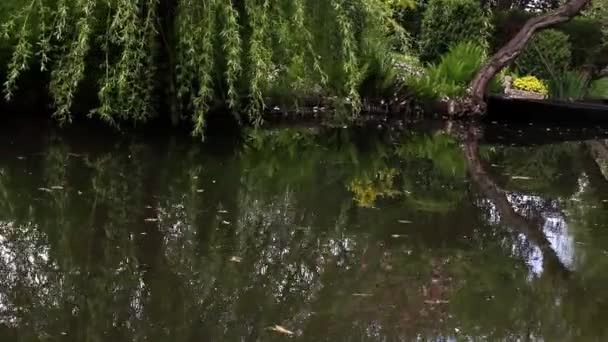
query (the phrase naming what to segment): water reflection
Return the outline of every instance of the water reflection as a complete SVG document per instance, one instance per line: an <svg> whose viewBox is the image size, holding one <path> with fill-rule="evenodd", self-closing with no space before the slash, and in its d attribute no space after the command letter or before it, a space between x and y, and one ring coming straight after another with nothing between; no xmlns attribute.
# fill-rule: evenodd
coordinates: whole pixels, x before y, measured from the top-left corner
<svg viewBox="0 0 608 342"><path fill-rule="evenodd" d="M75 137L48 133L35 143L15 135L2 135L0 163L0 340L115 341L273 340L288 337L267 328L278 324L293 332L292 338L307 340L434 340L489 339L600 340L608 337L603 318L608 312L608 295L603 287L608 279L608 203L606 170L608 145L606 140L585 140L521 147L487 143L480 129L454 126L439 130L387 131L302 128L252 131L239 142L209 141L203 145L162 138L151 141L122 138L109 145L102 137Z"/></svg>

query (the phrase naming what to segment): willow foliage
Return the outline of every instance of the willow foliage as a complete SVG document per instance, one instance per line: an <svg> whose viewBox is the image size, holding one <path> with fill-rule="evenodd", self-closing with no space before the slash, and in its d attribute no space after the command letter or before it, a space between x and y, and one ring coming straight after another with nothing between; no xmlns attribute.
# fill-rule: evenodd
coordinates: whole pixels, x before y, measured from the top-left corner
<svg viewBox="0 0 608 342"><path fill-rule="evenodd" d="M315 92L343 98L354 112L358 111L360 103L359 86L362 78L366 41L386 40L390 32L397 31L391 19L394 8L412 4L408 0L10 0L1 6L2 36L12 49L3 86L6 100L12 99L20 77L28 68L37 67L50 73L50 92L56 109L54 115L60 122L70 122L73 105L84 82L97 82L99 106L89 113L114 124L122 120L144 121L154 115L158 102L170 102L180 118L192 120L195 134L203 133L206 113L212 108L225 105L235 112L245 109L249 120L259 122L273 88L288 92L290 97Z"/></svg>

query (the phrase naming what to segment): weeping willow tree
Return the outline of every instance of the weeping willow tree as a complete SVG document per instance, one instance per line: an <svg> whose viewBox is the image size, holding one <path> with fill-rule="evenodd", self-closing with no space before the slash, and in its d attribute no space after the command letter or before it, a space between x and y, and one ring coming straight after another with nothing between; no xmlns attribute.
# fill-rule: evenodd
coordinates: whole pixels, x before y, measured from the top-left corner
<svg viewBox="0 0 608 342"><path fill-rule="evenodd" d="M414 2L406 0L9 0L0 5L3 40L12 49L4 79L4 97L9 101L14 95L20 78L29 68L39 68L50 76L49 87L55 110L54 116L61 124L72 120L72 109L83 83L95 81L99 103L89 114L114 124L127 120L139 122L168 112L174 123L183 120L191 120L195 134L204 132L206 113L219 106L225 106L234 112L245 112L248 120L259 124L273 89L280 89L291 97L314 91L341 99L354 114L361 108L359 86L366 75L366 59L371 46L378 51L378 41L390 46L389 33L402 32L390 18L397 7L409 6Z"/></svg>

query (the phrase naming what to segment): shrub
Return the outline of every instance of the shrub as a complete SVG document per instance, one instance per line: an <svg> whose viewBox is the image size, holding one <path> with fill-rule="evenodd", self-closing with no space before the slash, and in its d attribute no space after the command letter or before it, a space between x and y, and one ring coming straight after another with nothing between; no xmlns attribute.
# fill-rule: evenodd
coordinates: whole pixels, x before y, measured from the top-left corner
<svg viewBox="0 0 608 342"><path fill-rule="evenodd" d="M586 95L589 88L589 77L581 72L569 70L563 72L557 73L548 80L549 88L549 97L555 99L559 99L573 101L583 99Z"/></svg>
<svg viewBox="0 0 608 342"><path fill-rule="evenodd" d="M593 99L597 100L608 99L608 77L605 77L592 81L588 74L578 71L574 71L570 70L556 75L556 76L548 80L549 90L549 98L573 101L585 99Z"/></svg>
<svg viewBox="0 0 608 342"><path fill-rule="evenodd" d="M599 66L602 58L601 54L602 52L603 37L602 26L599 20L580 17L559 26L557 29L568 35L570 43L572 47L572 63L573 67L577 68L584 65L592 65Z"/></svg>
<svg viewBox="0 0 608 342"><path fill-rule="evenodd" d="M569 68L571 60L571 46L568 39L568 36L563 33L553 29L549 29L536 34L529 43L521 55L516 59L515 64L517 69L520 74L535 75L543 79L547 79L551 78L553 74L565 71Z"/></svg>
<svg viewBox="0 0 608 342"><path fill-rule="evenodd" d="M421 26L421 32L419 42L419 47L421 59L426 62L432 62L437 60L453 46L458 43L468 41L473 42L486 48L490 30L490 20L488 14L480 6L478 1L472 0L430 0L424 13Z"/></svg>
<svg viewBox="0 0 608 342"><path fill-rule="evenodd" d="M548 90L545 84L535 76L526 76L524 77L516 78L513 84L513 88L520 90L533 92L541 94L546 95L548 94Z"/></svg>
<svg viewBox="0 0 608 342"><path fill-rule="evenodd" d="M494 30L490 38L490 51L495 52L503 46L518 33L527 20L535 14L528 12L517 10L512 10L508 11L496 11L493 16L492 23Z"/></svg>
<svg viewBox="0 0 608 342"><path fill-rule="evenodd" d="M591 99L601 99L605 100L608 99L608 77L604 77L594 81L590 84L587 97Z"/></svg>
<svg viewBox="0 0 608 342"><path fill-rule="evenodd" d="M486 60L487 56L485 49L476 43L472 42L463 42L455 46L446 54L442 57L440 62L427 67L423 76L413 76L409 77L406 83L414 94L424 99L434 99L442 97L456 97L464 95L468 85ZM495 82L492 83L492 90L500 86Z"/></svg>
<svg viewBox="0 0 608 342"><path fill-rule="evenodd" d="M406 8L400 9L396 11L394 16L396 21L407 31L416 43L420 36L420 32L422 24L422 18L427 6L428 0L416 0L415 6Z"/></svg>
<svg viewBox="0 0 608 342"><path fill-rule="evenodd" d="M599 68L605 65L608 54L608 50L605 50L603 38L602 25L599 19L586 17L578 17L566 23L557 25L554 29L567 35L571 44L572 66L576 68L588 64ZM497 11L493 17L492 22L495 29L490 40L490 51L495 52L517 34L526 21L536 14L518 10L512 10L510 11Z"/></svg>
<svg viewBox="0 0 608 342"><path fill-rule="evenodd" d="M387 52L390 48L380 40L375 41L371 40L366 40L361 59L362 64L361 71L361 82L359 85L359 93L364 97L384 96L392 92L397 83L398 70L395 67L395 61L392 54Z"/></svg>

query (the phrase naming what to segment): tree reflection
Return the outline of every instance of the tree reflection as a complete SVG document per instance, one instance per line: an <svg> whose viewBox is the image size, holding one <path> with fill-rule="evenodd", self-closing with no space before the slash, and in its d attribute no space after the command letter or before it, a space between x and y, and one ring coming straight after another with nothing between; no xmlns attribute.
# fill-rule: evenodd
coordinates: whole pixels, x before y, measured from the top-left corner
<svg viewBox="0 0 608 342"><path fill-rule="evenodd" d="M555 271L564 277L570 272L563 264L558 257L544 233L543 228L545 226L546 220L541 216L537 216L529 218L517 213L505 192L500 189L485 169L483 161L480 156L479 151L479 131L474 127L468 127L465 134L464 149L464 153L468 168L472 181L476 184L482 195L493 203L500 217L508 227L513 229L524 236L528 240L536 245L542 251L543 269L548 269L548 273Z"/></svg>
<svg viewBox="0 0 608 342"><path fill-rule="evenodd" d="M601 153L591 153L594 144L555 146L579 181L575 187L554 192L561 179L558 173L544 173L543 186L528 190L500 177L490 164L501 163L513 174L523 174L519 165L509 159L516 147L480 146L479 131L456 127L448 131L399 133L395 132L305 129L256 131L247 136L244 144L219 151L212 141L202 147L169 139L155 142L119 140L116 144L84 148L70 140L50 138L42 154L14 152L14 158L2 158L0 167L0 340L118 341L169 340L274 340L282 337L266 328L279 324L293 331L298 339L313 340L511 339L574 339L607 336L601 318L608 308L603 288L608 268L605 252L606 235L592 225L606 223L605 192L599 191Z"/></svg>

